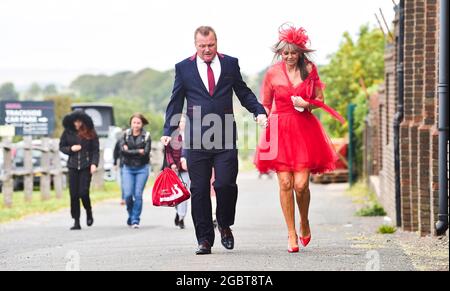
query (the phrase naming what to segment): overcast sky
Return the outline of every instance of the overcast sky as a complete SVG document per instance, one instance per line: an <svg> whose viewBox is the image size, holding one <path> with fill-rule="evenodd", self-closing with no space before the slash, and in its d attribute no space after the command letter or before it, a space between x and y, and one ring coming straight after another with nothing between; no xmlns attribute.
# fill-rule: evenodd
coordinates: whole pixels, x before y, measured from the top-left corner
<svg viewBox="0 0 450 291"><path fill-rule="evenodd" d="M173 68L175 63L193 54L193 32L199 25L211 25L216 29L219 39L219 51L239 58L243 73L251 74L258 72L270 64L272 57L270 46L276 42L278 27L285 22L291 22L304 27L309 33L313 48L317 50L315 60L321 64L327 63L327 56L338 48L342 35L346 30L355 35L361 25L367 23L377 27L375 15L381 7L390 25L394 16L392 0L280 0L226 0L221 1L211 0L24 0L0 0L0 82L13 81L20 87L35 81L43 83L53 82L68 84L78 75L84 73L111 73L124 70L136 71L148 67L164 71Z"/></svg>

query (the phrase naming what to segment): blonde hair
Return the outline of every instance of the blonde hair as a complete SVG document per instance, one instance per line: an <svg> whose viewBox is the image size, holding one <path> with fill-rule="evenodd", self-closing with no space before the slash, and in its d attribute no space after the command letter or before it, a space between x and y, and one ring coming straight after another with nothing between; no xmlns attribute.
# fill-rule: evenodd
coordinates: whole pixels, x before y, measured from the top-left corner
<svg viewBox="0 0 450 291"><path fill-rule="evenodd" d="M308 76L309 74L307 69L307 65L308 63L312 63L311 59L312 59L310 54L315 51L313 50L307 49L303 49L296 45L282 40L276 43L272 48L272 50L275 54L273 60L274 63L280 60L281 58L282 53L287 50L288 51L295 51L300 54L298 66L300 70L302 78L304 81Z"/></svg>

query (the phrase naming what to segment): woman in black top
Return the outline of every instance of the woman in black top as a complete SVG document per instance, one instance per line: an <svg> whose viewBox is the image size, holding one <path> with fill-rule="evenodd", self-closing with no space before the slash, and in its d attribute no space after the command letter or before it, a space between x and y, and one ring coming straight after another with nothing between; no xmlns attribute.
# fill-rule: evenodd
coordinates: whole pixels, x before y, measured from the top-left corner
<svg viewBox="0 0 450 291"><path fill-rule="evenodd" d="M81 111L76 111L64 117L63 124L65 130L62 135L60 141L60 151L69 156L67 166L69 170L69 185L71 200L71 213L72 217L75 221L74 225L70 230L81 230L80 219L80 198L87 213L87 226L92 226L94 222L90 197L90 186L92 175L96 172L99 161L99 140L96 133L92 119L88 115Z"/></svg>

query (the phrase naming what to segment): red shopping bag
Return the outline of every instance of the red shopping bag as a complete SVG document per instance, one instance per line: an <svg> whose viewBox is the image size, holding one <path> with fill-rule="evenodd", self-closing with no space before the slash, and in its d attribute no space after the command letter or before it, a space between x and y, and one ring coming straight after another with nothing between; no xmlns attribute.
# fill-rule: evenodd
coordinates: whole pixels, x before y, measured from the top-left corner
<svg viewBox="0 0 450 291"><path fill-rule="evenodd" d="M177 175L174 171L168 168L165 168L162 173L160 173L156 180L152 191L153 205L156 206L174 207L190 198L190 193L181 179Z"/></svg>

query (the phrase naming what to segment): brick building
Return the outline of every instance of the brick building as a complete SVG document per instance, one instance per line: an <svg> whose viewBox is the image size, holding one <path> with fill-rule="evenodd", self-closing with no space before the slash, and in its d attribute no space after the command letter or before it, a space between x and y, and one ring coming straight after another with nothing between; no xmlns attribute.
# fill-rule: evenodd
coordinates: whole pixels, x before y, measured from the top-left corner
<svg viewBox="0 0 450 291"><path fill-rule="evenodd" d="M366 122L366 171L371 185L378 195L389 216L407 231L416 231L423 235L435 234L434 223L438 220L439 198L438 149L439 142L438 119L439 17L439 0L404 0L404 44L400 39L400 14L398 10L394 24L394 40L385 46L385 83L376 94L370 97L370 110ZM403 52L403 100L399 99L399 59ZM396 139L399 143L398 162L396 170ZM400 120L398 132L395 131L396 120ZM404 118L398 119L400 110ZM403 101L403 110L399 107ZM398 51L402 46L404 51Z"/></svg>

